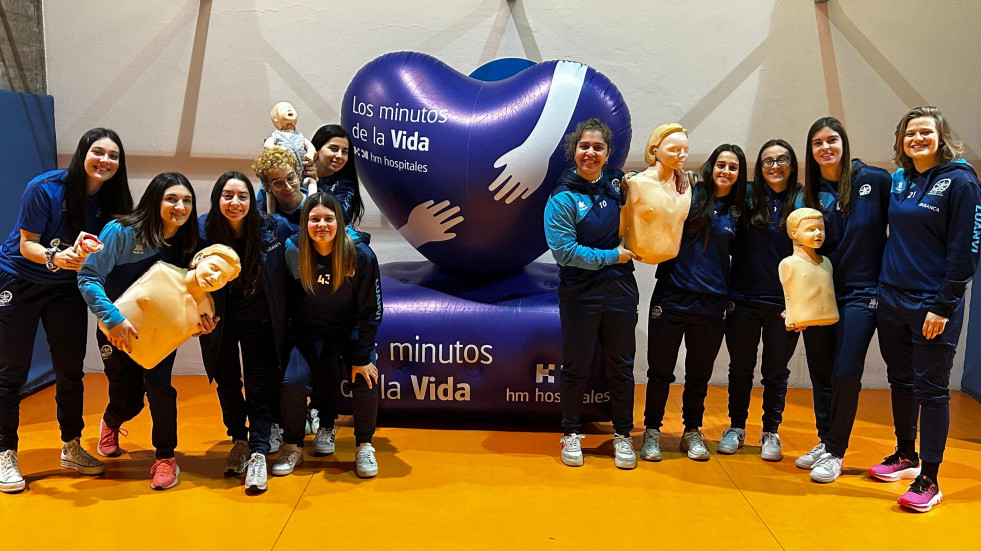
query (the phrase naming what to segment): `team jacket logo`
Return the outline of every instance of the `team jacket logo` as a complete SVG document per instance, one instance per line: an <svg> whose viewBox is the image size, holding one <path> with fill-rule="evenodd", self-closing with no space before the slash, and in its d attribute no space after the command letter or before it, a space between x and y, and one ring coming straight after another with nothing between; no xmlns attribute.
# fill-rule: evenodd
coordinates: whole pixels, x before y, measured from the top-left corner
<svg viewBox="0 0 981 551"><path fill-rule="evenodd" d="M613 188L617 193L621 193L621 184L620 179L616 179L612 180L611 184Z"/></svg>
<svg viewBox="0 0 981 551"><path fill-rule="evenodd" d="M927 194L937 196L942 196L944 192L948 189L951 183L951 179L947 178L935 183Z"/></svg>
<svg viewBox="0 0 981 551"><path fill-rule="evenodd" d="M581 199L578 203L578 209L580 212L588 209L588 205L583 201Z"/></svg>
<svg viewBox="0 0 981 551"><path fill-rule="evenodd" d="M56 238L51 239L50 246L52 247L56 247L60 246L61 242L60 238Z"/></svg>
<svg viewBox="0 0 981 551"><path fill-rule="evenodd" d="M730 210L731 214L731 215L734 219L738 219L740 218L742 214L741 209L740 209L736 206L732 206Z"/></svg>
<svg viewBox="0 0 981 551"><path fill-rule="evenodd" d="M663 312L662 308L659 306L654 306L651 311L651 319L655 319L660 318Z"/></svg>
<svg viewBox="0 0 981 551"><path fill-rule="evenodd" d="M104 360L109 359L112 355L112 346L108 345L103 345L100 349L102 359Z"/></svg>
<svg viewBox="0 0 981 551"><path fill-rule="evenodd" d="M859 196L863 196L867 195L871 193L871 187L869 184L865 184L863 185L862 185L859 191Z"/></svg>
<svg viewBox="0 0 981 551"><path fill-rule="evenodd" d="M9 290L5 290L2 292L0 292L0 307L9 305L13 298L12 294Z"/></svg>

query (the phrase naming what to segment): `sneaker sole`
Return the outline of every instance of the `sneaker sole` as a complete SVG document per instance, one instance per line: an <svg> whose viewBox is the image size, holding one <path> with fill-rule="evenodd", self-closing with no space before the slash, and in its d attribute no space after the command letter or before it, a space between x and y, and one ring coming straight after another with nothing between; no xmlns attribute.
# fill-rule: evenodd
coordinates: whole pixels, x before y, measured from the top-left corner
<svg viewBox="0 0 981 551"><path fill-rule="evenodd" d="M826 477L816 476L812 469L810 476L810 478L813 482L825 484L833 482L837 480L838 476L830 477Z"/></svg>
<svg viewBox="0 0 981 551"><path fill-rule="evenodd" d="M244 467L240 470L230 466L226 466L224 473L225 476L230 477L237 476L243 474L246 470Z"/></svg>
<svg viewBox="0 0 981 551"><path fill-rule="evenodd" d="M773 462L778 462L782 460L783 458L782 454L778 455L762 455L761 453L761 458L766 461Z"/></svg>
<svg viewBox="0 0 981 551"><path fill-rule="evenodd" d="M324 450L319 450L315 448L314 448L312 453L316 456L328 456L333 454L335 450L333 448L328 451Z"/></svg>
<svg viewBox="0 0 981 551"><path fill-rule="evenodd" d="M169 485L165 486L155 486L151 481L151 488L155 490L160 491L172 488L176 486L179 481L178 477L180 473L179 467L177 467L174 474L175 478L173 482Z"/></svg>
<svg viewBox="0 0 981 551"><path fill-rule="evenodd" d="M375 477L378 473L378 468L370 471L364 471L356 470L357 477L365 479Z"/></svg>
<svg viewBox="0 0 981 551"><path fill-rule="evenodd" d="M117 448L115 451L109 452L105 452L101 449L97 449L97 454L102 457L109 457L107 458L117 457L121 456L126 451L121 448Z"/></svg>
<svg viewBox="0 0 981 551"><path fill-rule="evenodd" d="M639 455L641 459L651 462L657 462L662 461L663 457L661 453L653 454L646 453L641 452Z"/></svg>
<svg viewBox="0 0 981 551"><path fill-rule="evenodd" d="M627 470L635 469L637 467L637 463L636 459L631 460L633 461L615 459L615 466L620 469Z"/></svg>
<svg viewBox="0 0 981 551"><path fill-rule="evenodd" d="M260 485L261 484L245 485L245 491L247 495L254 495L259 494L264 492L268 490L268 485L264 483Z"/></svg>
<svg viewBox="0 0 981 551"><path fill-rule="evenodd" d="M867 472L867 474L874 479L886 482L894 482L904 478L915 479L920 473L920 467L916 467L894 472L895 473L885 474L875 473L871 467Z"/></svg>
<svg viewBox="0 0 981 551"><path fill-rule="evenodd" d="M688 452L687 457L690 459L694 461L703 462L707 461L711 458L708 455L704 456L694 455Z"/></svg>
<svg viewBox="0 0 981 551"><path fill-rule="evenodd" d="M796 467L805 470L812 470L815 461L806 462L801 462L799 457L795 462Z"/></svg>
<svg viewBox="0 0 981 551"><path fill-rule="evenodd" d="M578 467L584 465L584 459L581 457L577 458L573 458L562 456L561 460L564 465L572 467Z"/></svg>
<svg viewBox="0 0 981 551"><path fill-rule="evenodd" d="M739 447L733 448L725 447L721 446L717 446L717 453L725 455L733 455L738 451Z"/></svg>
<svg viewBox="0 0 981 551"><path fill-rule="evenodd" d="M87 466L75 463L69 460L61 459L61 466L64 468L77 471L79 474L91 476L102 474L105 472L105 465L93 466Z"/></svg>
<svg viewBox="0 0 981 551"><path fill-rule="evenodd" d="M0 484L0 492L7 493L17 493L21 492L26 489L26 481L22 480L20 482L8 483L4 483Z"/></svg>
<svg viewBox="0 0 981 551"><path fill-rule="evenodd" d="M921 513L929 512L933 507L941 502L943 497L942 492L937 492L939 493L926 504L920 505L911 503L907 500L900 498L897 500L899 505L904 508Z"/></svg>

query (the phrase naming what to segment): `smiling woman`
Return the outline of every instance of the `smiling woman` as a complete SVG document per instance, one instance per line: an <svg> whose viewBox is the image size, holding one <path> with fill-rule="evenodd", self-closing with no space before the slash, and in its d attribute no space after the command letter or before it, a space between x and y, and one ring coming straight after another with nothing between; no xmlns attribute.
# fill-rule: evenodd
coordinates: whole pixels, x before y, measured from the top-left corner
<svg viewBox="0 0 981 551"><path fill-rule="evenodd" d="M234 247L242 261L242 273L231 284L212 294L216 316L224 319L213 332L200 336L202 359L209 378L215 381L224 424L233 444L225 460L225 472L231 474L245 473L245 490L250 493L260 493L268 488L265 454L278 451L279 445L272 437L274 420L279 420L279 389L282 378L280 366L281 350L285 333L285 241L292 234L289 224L280 217L266 215L256 208L253 184L247 176L238 171L227 171L216 180L211 193L211 210L200 219L202 241ZM197 270L204 274L202 265Z"/></svg>
<svg viewBox="0 0 981 551"><path fill-rule="evenodd" d="M17 462L20 391L28 375L38 323L43 324L51 349L51 364L56 376L57 394L57 413L63 444L60 465L87 475L101 474L105 468L101 462L84 451L79 444L83 426L83 363L87 333L87 315L74 278L88 254L100 245L88 234L99 232L112 216L130 213L133 203L128 184L124 148L117 134L110 129L96 128L87 132L79 141L68 169L47 172L30 181L24 190L17 222L0 248L0 492L18 492L26 487ZM87 240L93 244L93 249L83 245Z"/></svg>
<svg viewBox="0 0 981 551"><path fill-rule="evenodd" d="M194 190L184 175L177 173L162 173L153 178L133 213L108 223L99 236L106 248L89 256L78 275L78 285L84 298L107 334L97 334L109 387L109 401L100 426L99 455L116 456L122 453L118 443L120 426L137 415L143 408L146 394L154 426L152 443L156 449L156 461L151 472L153 476L152 488L165 489L176 485L178 470L174 456L177 440L176 391L170 382L175 354L171 353L150 369L144 369L128 355L140 333L114 302L159 259L178 266L186 265L197 244L198 232ZM214 323L208 312L203 312L195 324L202 333L214 329Z"/></svg>

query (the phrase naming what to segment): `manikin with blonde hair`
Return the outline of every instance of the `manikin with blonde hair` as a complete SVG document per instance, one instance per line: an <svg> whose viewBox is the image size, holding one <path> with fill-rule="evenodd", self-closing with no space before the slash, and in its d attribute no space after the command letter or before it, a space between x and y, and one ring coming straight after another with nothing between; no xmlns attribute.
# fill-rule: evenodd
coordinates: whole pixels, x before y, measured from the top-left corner
<svg viewBox="0 0 981 551"><path fill-rule="evenodd" d="M645 160L650 167L643 172L625 177L625 181L629 178L629 190L620 214L620 234L627 248L636 254L643 263L656 264L677 256L681 244L684 222L689 213L691 202L690 175L682 170L688 156L688 144L687 131L678 123L666 123L657 127L650 137L645 152Z"/></svg>

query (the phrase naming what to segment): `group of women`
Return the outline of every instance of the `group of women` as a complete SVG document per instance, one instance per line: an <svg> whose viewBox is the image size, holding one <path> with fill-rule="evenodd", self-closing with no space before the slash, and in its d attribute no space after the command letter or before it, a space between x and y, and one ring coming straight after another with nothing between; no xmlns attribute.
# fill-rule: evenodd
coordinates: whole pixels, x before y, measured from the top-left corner
<svg viewBox="0 0 981 551"><path fill-rule="evenodd" d="M280 452L269 470L287 476L302 462L305 428L314 425L313 453L334 453L340 382L348 376L353 404L357 475L372 478L378 471L371 442L379 404L373 340L383 314L378 264L365 234L353 228L364 212L348 134L338 125L326 125L312 137L318 159L300 175L293 154L281 148L264 149L252 165L262 189L239 171L222 173L211 190L211 210L198 218L194 188L181 173L163 173L154 177L134 209L122 143L113 131L96 127L82 137L67 169L44 173L27 184L16 225L0 249L0 490L13 493L26 488L17 460L20 390L28 374L38 321L45 327L55 376L62 466L86 475L102 474L106 465L80 447L87 305L106 329L96 334L109 383L109 402L100 422L99 456L120 456L123 426L149 402L155 458L151 486L162 490L178 484L176 391L170 382L175 353L146 370L126 355L139 332L112 303L157 260L184 267L196 252L209 245L231 246L240 258L241 274L214 295L214 316L202 314L198 326L205 369L216 384L224 424L233 443L225 463L226 473L244 474L247 492L267 489L266 454ZM867 472L879 480L914 479L899 504L926 512L943 498L937 481L949 424L948 379L964 313L964 292L978 265L975 213L981 211L981 185L939 110L922 106L907 113L896 128L893 159L901 168L893 175L852 158L844 125L831 116L817 120L808 131L803 184L798 183L798 157L788 141L773 138L760 147L750 183L747 157L737 144L718 145L695 178L683 170L688 157L688 133L678 124L661 125L644 151L651 177L682 190L695 183L678 256L659 264L649 313L648 375L641 459L661 461L661 428L681 342L686 341L681 448L694 461L710 458L701 428L708 382L724 339L729 353L729 425L715 451L731 455L744 445L749 402L760 342L763 391L761 457L771 462L783 459L779 430L798 333L784 327L784 296L776 266L794 250L785 223L790 212L803 205L823 212L828 234L819 252L832 261L840 322L802 330L814 400L818 444L795 461L817 482L833 482L840 474L857 408L866 351L876 329L888 371L897 442L895 452ZM639 299L631 252L620 237L620 208L630 190L630 176L605 165L612 151L611 129L595 118L580 123L566 139L566 153L575 165L561 175L545 207L545 234L560 269L559 306L563 340L561 383L562 463L583 465L581 412L586 379L597 349L610 386L616 467L631 469L638 465L633 445L634 361ZM103 248L94 254L74 243L84 233L98 234ZM303 175L317 177L319 193L308 195L300 184ZM309 400L323 424L310 423Z"/></svg>
<svg viewBox="0 0 981 551"><path fill-rule="evenodd" d="M378 403L374 337L383 312L377 260L367 244L368 236L352 229L363 212L354 164L348 161L350 138L338 125L326 125L314 135L318 160L306 169L324 192L305 196L292 153L280 148L265 149L252 166L262 185L274 197L276 215L264 214L250 178L236 170L221 174L211 191L211 210L198 219L194 188L182 174L170 172L154 176L135 209L129 187L122 141L113 131L97 127L83 135L67 170L50 171L31 180L24 193L18 221L0 251L0 492L19 492L26 486L17 461L20 392L29 370L39 320L47 335L56 382L57 415L62 439L61 466L89 476L105 472L104 463L81 448L83 377L88 305L106 331L96 333L108 381L109 402L100 421L99 456L119 457L122 427L149 403L155 460L151 470L151 487L163 490L178 484L176 390L170 382L176 351L146 370L127 355L140 333L113 303L157 261L195 268L194 253L215 244L233 248L242 270L229 284L213 292L214 316L203 313L197 326L207 375L216 381L223 420L233 444L225 462L226 473L245 474L245 491L255 493L267 490L267 454L278 449L277 435L285 441L270 469L276 475L288 475L301 461L308 395L316 397L323 422L314 439L314 453L333 454L336 416L342 376L349 376L353 393L357 475L370 478L379 472L371 443ZM79 235L96 234L103 247L96 253L74 245Z"/></svg>
<svg viewBox="0 0 981 551"><path fill-rule="evenodd" d="M705 461L710 456L701 429L708 380L724 337L729 353L729 427L724 430L715 451L731 455L744 445L750 396L760 341L763 406L760 454L765 461L780 461L783 455L778 431L785 405L790 359L796 348L799 333L785 328L783 293L777 265L794 251L786 220L793 209L807 206L823 213L827 235L818 252L832 261L839 321L832 325L802 329L813 392L818 444L795 461L816 482L830 483L838 478L856 414L866 353L876 329L887 369L897 443L895 452L867 471L871 478L886 481L913 478L909 490L897 499L902 508L927 512L943 498L937 481L949 424L949 376L963 320L965 288L977 269L979 245L975 220L981 210L981 185L973 169L960 158L962 148L939 109L927 106L909 110L896 127L893 149L898 170L892 175L852 157L844 125L832 116L818 119L807 133L803 186L798 181L798 157L788 141L774 138L761 145L749 183L747 159L739 145L718 145L699 172L678 256L659 264L649 313L647 390L641 459L661 461L661 425L681 342L686 341L681 448L692 460ZM604 166L612 150L611 130L595 118L580 123L567 138L567 155L575 164L560 177L544 211L547 242L560 268L559 300L563 339L561 460L568 466L583 465L581 413L585 383L596 349L609 382L613 412L615 466L629 470L637 465L632 439L633 370L638 297L632 262L636 258L619 236L619 211L631 189L631 176ZM651 169L661 183L684 182L688 149L687 134L679 125L663 125L654 131L645 153Z"/></svg>

